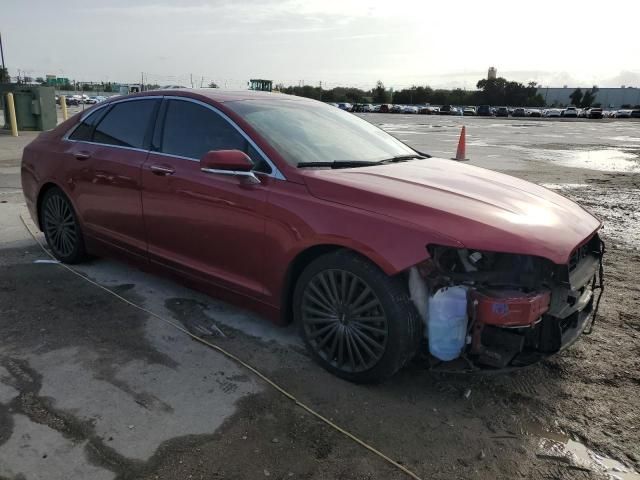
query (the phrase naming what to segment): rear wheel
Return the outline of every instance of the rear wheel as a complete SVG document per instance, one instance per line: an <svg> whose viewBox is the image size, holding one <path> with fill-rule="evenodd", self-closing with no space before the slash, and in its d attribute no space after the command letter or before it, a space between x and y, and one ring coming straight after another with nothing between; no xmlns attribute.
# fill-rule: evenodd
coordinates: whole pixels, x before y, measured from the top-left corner
<svg viewBox="0 0 640 480"><path fill-rule="evenodd" d="M86 258L84 241L78 220L72 205L64 193L58 188L51 188L45 192L41 205L40 222L48 244L52 252L57 259L65 263L78 263Z"/></svg>
<svg viewBox="0 0 640 480"><path fill-rule="evenodd" d="M415 308L409 298L404 280L388 276L372 263L356 254L346 251L338 251L318 258L307 267L298 281L294 296L294 316L299 325L304 342L316 361L326 369L342 378L359 383L379 382L391 376L415 355L421 335L421 323Z"/></svg>

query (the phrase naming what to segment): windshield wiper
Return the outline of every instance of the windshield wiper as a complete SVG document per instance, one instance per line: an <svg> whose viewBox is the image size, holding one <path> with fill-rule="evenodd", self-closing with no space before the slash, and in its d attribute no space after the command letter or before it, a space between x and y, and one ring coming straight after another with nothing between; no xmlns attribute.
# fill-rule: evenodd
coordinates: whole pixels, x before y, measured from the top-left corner
<svg viewBox="0 0 640 480"><path fill-rule="evenodd" d="M301 162L296 165L300 168L325 167L329 167L333 169L346 168L351 168L371 166L406 161L413 159L420 159L429 158L428 155L416 152L416 154L400 155L378 161L365 161L345 160L327 161L305 162Z"/></svg>
<svg viewBox="0 0 640 480"><path fill-rule="evenodd" d="M333 169L361 167L378 165L380 162L364 161L327 161L305 162L301 162L297 164L297 168L324 167L329 167Z"/></svg>
<svg viewBox="0 0 640 480"><path fill-rule="evenodd" d="M395 156L390 158L379 161L378 164L393 163L411 160L414 159L422 159L429 158L429 156L421 153L415 153L417 154L401 155Z"/></svg>

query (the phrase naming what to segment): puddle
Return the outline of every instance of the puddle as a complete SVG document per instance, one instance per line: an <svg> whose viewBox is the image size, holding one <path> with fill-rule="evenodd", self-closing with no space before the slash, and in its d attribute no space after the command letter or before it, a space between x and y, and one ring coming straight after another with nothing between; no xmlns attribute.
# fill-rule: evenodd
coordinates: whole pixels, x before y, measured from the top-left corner
<svg viewBox="0 0 640 480"><path fill-rule="evenodd" d="M575 168L582 168L594 170L614 172L636 172L640 171L640 158L635 154L615 149L603 149L601 150L541 150L537 152L536 157L546 161L551 161Z"/></svg>
<svg viewBox="0 0 640 480"><path fill-rule="evenodd" d="M471 146L486 147L490 147L494 146L486 142L481 140L476 140L470 139L472 140L467 140L467 145Z"/></svg>
<svg viewBox="0 0 640 480"><path fill-rule="evenodd" d="M608 137L607 139L615 141L626 142L640 142L640 137L622 136L617 136L613 137Z"/></svg>
<svg viewBox="0 0 640 480"><path fill-rule="evenodd" d="M540 185L546 188L554 190L557 189L570 189L587 188L588 186L587 184L583 183L561 183L563 184L555 183L541 183Z"/></svg>
<svg viewBox="0 0 640 480"><path fill-rule="evenodd" d="M482 126L492 128L497 128L504 129L505 127L518 128L542 127L547 127L542 123L511 123L506 122L502 123L493 123Z"/></svg>
<svg viewBox="0 0 640 480"><path fill-rule="evenodd" d="M542 134L530 134L531 137L542 138L552 138L561 139L565 138L568 134L560 134L544 133Z"/></svg>
<svg viewBox="0 0 640 480"><path fill-rule="evenodd" d="M526 425L525 434L532 436L539 437L536 454L538 458L561 462L574 469L594 472L607 475L611 480L640 480L640 474L629 467L614 459L598 454L581 443L562 433L548 431L537 425Z"/></svg>

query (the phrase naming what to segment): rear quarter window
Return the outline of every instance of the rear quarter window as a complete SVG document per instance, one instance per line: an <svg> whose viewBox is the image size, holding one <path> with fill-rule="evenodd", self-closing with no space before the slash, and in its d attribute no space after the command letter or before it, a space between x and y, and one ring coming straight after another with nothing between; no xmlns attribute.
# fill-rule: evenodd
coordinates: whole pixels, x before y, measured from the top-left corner
<svg viewBox="0 0 640 480"><path fill-rule="evenodd" d="M150 132L151 122L159 101L155 99L151 100L137 100L127 101L115 104L98 123L94 131L93 138L93 142L110 145L121 146L135 148L146 148L147 137Z"/></svg>

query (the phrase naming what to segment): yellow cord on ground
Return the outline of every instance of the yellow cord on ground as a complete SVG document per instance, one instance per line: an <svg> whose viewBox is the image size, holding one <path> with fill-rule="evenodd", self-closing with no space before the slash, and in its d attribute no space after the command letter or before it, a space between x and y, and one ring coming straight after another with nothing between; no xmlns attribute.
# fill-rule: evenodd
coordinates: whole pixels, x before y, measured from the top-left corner
<svg viewBox="0 0 640 480"><path fill-rule="evenodd" d="M280 393L292 401L299 407L326 424L384 460L407 475L415 480L422 480L418 475L397 462L348 431L344 429L299 400L294 396L262 373L232 353L190 332L182 326L132 302L106 287L88 278L67 264L58 263L58 265L84 280L133 307L172 326L197 341L219 352L253 373ZM57 260L45 247L29 227L21 214L20 219L29 233L47 255L54 260Z"/></svg>

